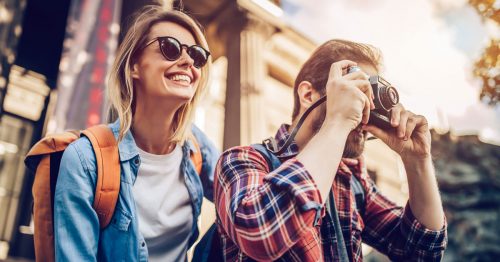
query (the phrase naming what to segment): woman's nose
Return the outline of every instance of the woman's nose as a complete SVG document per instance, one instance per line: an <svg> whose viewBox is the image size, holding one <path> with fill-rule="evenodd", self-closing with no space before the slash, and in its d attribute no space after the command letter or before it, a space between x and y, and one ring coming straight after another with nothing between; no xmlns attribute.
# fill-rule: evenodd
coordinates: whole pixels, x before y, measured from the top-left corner
<svg viewBox="0 0 500 262"><path fill-rule="evenodd" d="M183 47L182 50L181 55L179 59L179 64L182 65L186 65L193 66L194 62L194 61L189 55L187 51L187 47Z"/></svg>

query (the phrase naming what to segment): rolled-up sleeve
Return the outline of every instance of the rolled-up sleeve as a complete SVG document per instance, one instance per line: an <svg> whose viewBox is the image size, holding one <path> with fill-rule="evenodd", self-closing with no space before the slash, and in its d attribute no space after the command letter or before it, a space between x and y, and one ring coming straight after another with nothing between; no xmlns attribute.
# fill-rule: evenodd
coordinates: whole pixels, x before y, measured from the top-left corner
<svg viewBox="0 0 500 262"><path fill-rule="evenodd" d="M401 227L402 235L406 237L409 246L414 247L414 251L419 258L423 261L440 261L447 244L447 227L446 218L444 218L444 226L439 230L430 230L420 223L414 216L408 203L404 210Z"/></svg>
<svg viewBox="0 0 500 262"><path fill-rule="evenodd" d="M367 193L366 202L366 209L363 217L363 221L365 226L362 235L363 242L375 248L385 254L393 261L440 261L442 257L447 244L447 229L446 218L443 228L439 230L431 230L422 225L414 216L408 202L404 208L394 203L381 194L373 182L366 177L362 177L364 188Z"/></svg>
<svg viewBox="0 0 500 262"><path fill-rule="evenodd" d="M280 167L270 172L265 160L257 151L250 147L237 147L223 153L216 167L214 187L216 209L223 228L233 242L237 243L240 249L246 254L254 259L261 260L273 260L278 258L295 244L305 232L312 230L324 213L321 203L321 197L318 189L313 179L303 165L295 157L282 163Z"/></svg>

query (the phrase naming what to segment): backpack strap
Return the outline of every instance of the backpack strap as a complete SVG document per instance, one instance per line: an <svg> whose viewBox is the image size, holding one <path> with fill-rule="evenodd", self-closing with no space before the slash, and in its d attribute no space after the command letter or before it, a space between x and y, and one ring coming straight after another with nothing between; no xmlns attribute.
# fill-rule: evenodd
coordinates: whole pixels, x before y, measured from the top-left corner
<svg viewBox="0 0 500 262"><path fill-rule="evenodd" d="M192 152L190 156L190 158L194 166L196 171L197 171L198 175L201 175L203 161L200 147L195 136L191 134L190 138L189 138L193 144L195 148L195 151Z"/></svg>
<svg viewBox="0 0 500 262"><path fill-rule="evenodd" d="M355 197L355 206L358 211L361 214L362 218L364 216L365 206L365 192L360 180L355 175L351 175L351 179L350 184L351 184L351 188Z"/></svg>
<svg viewBox="0 0 500 262"><path fill-rule="evenodd" d="M90 140L95 154L97 166L97 179L94 202L93 206L98 216L101 229L106 227L110 222L114 212L120 188L120 163L118 149L118 145L113 133L106 125L97 125L82 131L82 135L86 136Z"/></svg>
<svg viewBox="0 0 500 262"><path fill-rule="evenodd" d="M272 171L278 168L281 164L281 162L278 157L277 157L272 153L268 150L264 144L253 144L250 146L262 155L262 156L266 161L268 165L269 169L269 171Z"/></svg>
<svg viewBox="0 0 500 262"><path fill-rule="evenodd" d="M217 228L217 224L214 222L195 246L191 262L205 262L220 261L224 261L222 249L222 245L220 239L220 235Z"/></svg>

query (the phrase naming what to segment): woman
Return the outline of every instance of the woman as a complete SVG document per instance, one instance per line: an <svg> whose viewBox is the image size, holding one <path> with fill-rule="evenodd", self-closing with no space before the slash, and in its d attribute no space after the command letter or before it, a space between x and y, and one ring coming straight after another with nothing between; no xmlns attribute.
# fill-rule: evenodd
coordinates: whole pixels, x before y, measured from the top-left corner
<svg viewBox="0 0 500 262"><path fill-rule="evenodd" d="M92 207L96 180L96 163L90 142L85 138L80 138L69 146L62 157L55 195L54 212L54 227L56 260L61 261L144 261L148 260L167 261L185 261L187 250L198 237L197 221L203 196L212 200L213 170L219 154L213 145L191 122L195 108L202 93L206 88L211 63L206 41L197 23L181 11L165 11L158 7L150 6L138 13L118 50L116 59L112 68L107 92L113 112L118 116L118 120L109 126L117 137L121 164L121 178L120 191L112 221L109 226L100 231L98 217ZM197 174L189 155L197 150L190 135L195 137L200 148L203 161L201 174Z"/></svg>

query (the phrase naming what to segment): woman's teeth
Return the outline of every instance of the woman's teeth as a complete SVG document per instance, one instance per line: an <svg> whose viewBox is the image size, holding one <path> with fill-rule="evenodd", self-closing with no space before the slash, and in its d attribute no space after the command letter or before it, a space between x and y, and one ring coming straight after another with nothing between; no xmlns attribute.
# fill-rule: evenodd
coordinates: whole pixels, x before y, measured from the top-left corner
<svg viewBox="0 0 500 262"><path fill-rule="evenodd" d="M191 82L191 78L189 76L180 74L176 74L176 75L169 76L168 79L173 81L184 82L188 84L192 83Z"/></svg>

